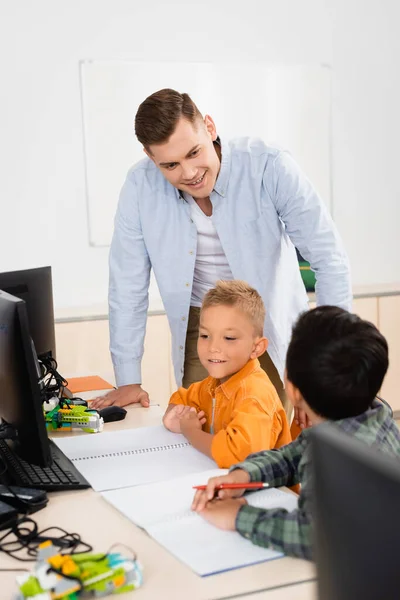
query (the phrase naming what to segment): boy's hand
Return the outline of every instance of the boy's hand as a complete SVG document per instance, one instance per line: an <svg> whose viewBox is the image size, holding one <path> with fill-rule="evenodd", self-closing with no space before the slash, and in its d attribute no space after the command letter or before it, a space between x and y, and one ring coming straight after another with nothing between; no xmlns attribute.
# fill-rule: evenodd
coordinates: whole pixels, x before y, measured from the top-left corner
<svg viewBox="0 0 400 600"><path fill-rule="evenodd" d="M180 420L182 416L186 413L190 411L190 407L183 405L177 405L167 411L163 418L163 423L166 428L171 431L175 433L182 433L181 431Z"/></svg>
<svg viewBox="0 0 400 600"><path fill-rule="evenodd" d="M194 429L202 430L202 427L206 420L204 411L197 412L195 408L191 407L188 411L180 415L180 429L182 434L186 436Z"/></svg>
<svg viewBox="0 0 400 600"><path fill-rule="evenodd" d="M296 423L301 429L305 429L311 427L312 423L305 411L296 407L294 409L294 419Z"/></svg>
<svg viewBox="0 0 400 600"><path fill-rule="evenodd" d="M241 469L236 469L224 476L210 478L207 484L207 490L198 490L194 497L191 508L193 511L200 512L205 508L208 502L212 500L215 496L219 499L227 499L241 497L246 490L242 489L235 489L231 490L227 489L223 490L215 490L222 483L228 484L229 483L248 483L250 480L250 475L245 471Z"/></svg>
<svg viewBox="0 0 400 600"><path fill-rule="evenodd" d="M235 530L236 518L240 508L248 502L243 498L238 498L236 499L231 499L223 500L215 499L207 503L204 509L198 512L202 517L213 525L223 530Z"/></svg>
<svg viewBox="0 0 400 600"><path fill-rule="evenodd" d="M206 421L204 410L197 413L195 408L183 405L177 405L172 408L166 412L163 418L163 423L166 428L175 433L183 433L181 426L182 419L185 419L186 415L190 413L195 416L195 419L200 422L200 430Z"/></svg>

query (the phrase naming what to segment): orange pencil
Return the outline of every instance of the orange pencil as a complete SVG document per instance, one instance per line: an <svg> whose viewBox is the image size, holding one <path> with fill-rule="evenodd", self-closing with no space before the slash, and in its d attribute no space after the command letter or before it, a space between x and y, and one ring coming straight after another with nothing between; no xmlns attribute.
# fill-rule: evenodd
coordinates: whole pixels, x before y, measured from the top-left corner
<svg viewBox="0 0 400 600"><path fill-rule="evenodd" d="M216 490L229 489L259 489L266 488L270 487L268 483L256 482L251 482L247 483L223 483L215 487ZM193 489L200 490L206 490L208 486L204 485L199 485L197 486L193 486Z"/></svg>

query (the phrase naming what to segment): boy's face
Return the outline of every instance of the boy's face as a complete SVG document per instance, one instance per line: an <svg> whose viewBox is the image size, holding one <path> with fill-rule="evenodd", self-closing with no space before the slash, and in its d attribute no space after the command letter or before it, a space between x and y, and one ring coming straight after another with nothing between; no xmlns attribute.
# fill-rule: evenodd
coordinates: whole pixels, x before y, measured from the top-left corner
<svg viewBox="0 0 400 600"><path fill-rule="evenodd" d="M176 188L181 190L198 199L209 197L214 187L220 168L220 161L213 143L217 137L215 125L211 118L207 115L203 122L200 118L193 124L184 118L180 119L174 132L167 142L150 146L148 155L160 169L166 179Z"/></svg>
<svg viewBox="0 0 400 600"><path fill-rule="evenodd" d="M217 305L201 310L198 345L198 353L200 361L211 376L217 379L222 383L239 370L251 359L259 356L265 351L267 344L266 338L255 335L254 326L248 316L234 306Z"/></svg>

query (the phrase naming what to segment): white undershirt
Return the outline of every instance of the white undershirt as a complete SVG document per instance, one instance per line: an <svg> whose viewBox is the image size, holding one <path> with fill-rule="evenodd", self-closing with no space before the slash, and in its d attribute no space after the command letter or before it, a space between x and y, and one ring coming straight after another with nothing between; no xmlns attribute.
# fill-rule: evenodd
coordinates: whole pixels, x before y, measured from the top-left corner
<svg viewBox="0 0 400 600"><path fill-rule="evenodd" d="M199 207L193 198L189 195L185 193L185 198L190 205L191 213L191 217L197 228L197 248L191 299L191 306L195 306L200 307L205 293L214 286L218 280L233 280L233 276L217 233L212 221L212 216L208 217Z"/></svg>

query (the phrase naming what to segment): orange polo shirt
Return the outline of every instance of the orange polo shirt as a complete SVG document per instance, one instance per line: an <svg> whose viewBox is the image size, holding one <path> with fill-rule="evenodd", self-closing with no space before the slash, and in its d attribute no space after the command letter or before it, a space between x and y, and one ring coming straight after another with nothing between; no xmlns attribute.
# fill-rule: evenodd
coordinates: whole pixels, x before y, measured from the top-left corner
<svg viewBox="0 0 400 600"><path fill-rule="evenodd" d="M251 453L280 447L291 442L290 430L285 411L273 385L257 359L252 359L242 369L220 385L218 380L209 376L202 381L194 383L187 389L181 388L173 394L169 402L171 404L192 406L205 412L207 421L203 426L203 430L214 435L211 448L212 457L220 468L229 468L234 464L243 460Z"/></svg>

